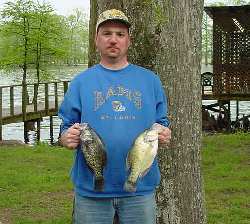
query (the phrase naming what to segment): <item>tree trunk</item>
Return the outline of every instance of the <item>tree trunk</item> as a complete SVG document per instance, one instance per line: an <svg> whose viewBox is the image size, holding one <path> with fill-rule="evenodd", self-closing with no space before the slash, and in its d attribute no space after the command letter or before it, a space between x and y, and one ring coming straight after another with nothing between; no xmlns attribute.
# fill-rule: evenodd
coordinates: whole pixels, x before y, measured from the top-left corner
<svg viewBox="0 0 250 224"><path fill-rule="evenodd" d="M156 221L160 224L201 224L206 223L206 219L203 204L204 198L200 168L201 130L201 97L200 74L201 48L201 32L203 5L203 0L195 0L175 1L159 0L155 1L149 0L99 0L95 1L91 0L90 38L89 66L99 61L94 46L94 34L97 15L106 9L115 8L121 9L128 15L129 19L132 23L131 33L133 42L129 54L129 62L137 64L149 68L159 74L169 99L169 117L171 121L172 137L171 145L159 149L158 155L161 171L162 179L157 194L158 216Z"/></svg>
<svg viewBox="0 0 250 224"><path fill-rule="evenodd" d="M23 17L23 29L24 47L24 54L22 67L23 69L22 86L22 101L23 107L26 107L29 102L29 94L27 88L27 67L28 61L27 63L28 51L28 39L29 27L29 23L26 17Z"/></svg>
<svg viewBox="0 0 250 224"><path fill-rule="evenodd" d="M171 147L167 154L162 149L160 153L162 180L158 195L159 219L159 223L178 223L197 224L206 222L204 211L203 199L202 182L200 171L201 128L201 90L200 81L201 77L200 73L201 51L201 35L203 4L203 0L187 0L183 1L167 1L162 8L165 9L163 13L167 19L167 23L162 26L156 58L157 58L156 70L161 75L161 79L168 92L169 100L170 117L172 122L173 137ZM167 168L170 164L170 169Z"/></svg>

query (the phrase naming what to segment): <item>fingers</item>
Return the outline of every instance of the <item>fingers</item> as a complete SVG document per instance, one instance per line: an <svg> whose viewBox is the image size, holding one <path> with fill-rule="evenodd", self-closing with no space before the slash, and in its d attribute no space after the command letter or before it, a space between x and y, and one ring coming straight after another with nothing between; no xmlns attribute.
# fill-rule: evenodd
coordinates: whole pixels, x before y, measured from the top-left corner
<svg viewBox="0 0 250 224"><path fill-rule="evenodd" d="M62 145L68 148L74 149L75 148L80 144L80 127L79 123L76 123L70 127L66 132L62 134L61 139L61 141Z"/></svg>
<svg viewBox="0 0 250 224"><path fill-rule="evenodd" d="M79 123L76 123L70 127L67 131L67 134L69 138L75 139L79 139L80 133L81 129L80 131L80 127Z"/></svg>
<svg viewBox="0 0 250 224"><path fill-rule="evenodd" d="M159 143L162 144L170 143L171 135L171 130L169 128L165 127L160 131L162 132L159 132L158 139L159 139Z"/></svg>

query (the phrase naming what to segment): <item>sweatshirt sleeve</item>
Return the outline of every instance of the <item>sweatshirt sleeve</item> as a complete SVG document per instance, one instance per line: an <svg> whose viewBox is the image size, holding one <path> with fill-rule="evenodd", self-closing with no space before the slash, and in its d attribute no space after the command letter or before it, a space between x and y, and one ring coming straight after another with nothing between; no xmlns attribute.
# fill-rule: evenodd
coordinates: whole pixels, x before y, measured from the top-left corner
<svg viewBox="0 0 250 224"><path fill-rule="evenodd" d="M80 94L78 84L76 81L77 80L72 80L67 91L65 95L62 103L59 109L58 114L59 117L62 121L60 127L60 134L65 131L71 126L75 123L80 123L81 119L81 107Z"/></svg>
<svg viewBox="0 0 250 224"><path fill-rule="evenodd" d="M156 84L156 90L155 88L156 94L156 122L164 126L169 127L170 123L170 122L167 116L168 116L168 111L167 98L161 82L158 76L157 75Z"/></svg>

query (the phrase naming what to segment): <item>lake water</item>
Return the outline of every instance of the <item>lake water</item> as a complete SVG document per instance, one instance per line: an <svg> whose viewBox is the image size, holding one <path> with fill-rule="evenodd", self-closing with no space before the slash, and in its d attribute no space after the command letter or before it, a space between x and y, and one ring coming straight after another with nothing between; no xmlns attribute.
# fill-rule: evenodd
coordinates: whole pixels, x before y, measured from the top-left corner
<svg viewBox="0 0 250 224"><path fill-rule="evenodd" d="M244 114L245 115L250 115L250 101L239 101L239 118L242 118ZM232 121L235 121L236 117L236 106L237 102L235 101L230 101L231 118ZM203 105L211 105L209 104L217 103L217 101L215 100L203 100ZM214 114L216 116L219 114L217 113L211 113ZM219 109L219 107L216 108Z"/></svg>
<svg viewBox="0 0 250 224"><path fill-rule="evenodd" d="M70 80L78 73L86 69L86 64L81 66L77 66L69 67L65 66L61 67L54 67L49 70L50 73L53 74L53 80ZM23 141L23 123L17 123L15 124L3 125L3 139L8 140L13 140L11 139L19 140ZM0 70L0 85L4 85L19 84L21 83L21 71L15 71L8 75L4 72ZM41 123L41 141L49 141L50 138L49 133L49 117L45 117ZM244 114L249 115L250 113L250 101L240 101L239 104L239 108L240 119ZM57 139L59 131L59 126L61 121L55 115L54 120L54 139ZM231 101L231 119L235 121L236 113L236 101ZM35 132L29 132L30 136L30 144L34 144ZM209 104L216 103L216 100L207 100L202 102L204 104Z"/></svg>
<svg viewBox="0 0 250 224"><path fill-rule="evenodd" d="M87 66L86 65L83 65L79 66L63 66L50 68L49 71L52 75L53 77L53 81L56 80L60 81L63 80L71 80L75 75L81 71L85 70ZM12 139L24 141L23 140L23 134L24 130L23 126L23 122L19 122L21 123L8 124L3 126L3 139L6 140L14 140ZM21 71L17 70L12 72L8 74L0 69L0 86L7 85L17 84L21 84ZM41 140L49 142L50 140L49 121L49 117L45 117L41 123ZM54 126L54 139L56 140L58 136L60 123L62 122L60 120L56 115L53 120ZM35 139L36 134L34 131L30 131L29 134L30 144L33 144ZM34 83L32 82L30 81L30 83ZM3 104L4 106L4 101Z"/></svg>

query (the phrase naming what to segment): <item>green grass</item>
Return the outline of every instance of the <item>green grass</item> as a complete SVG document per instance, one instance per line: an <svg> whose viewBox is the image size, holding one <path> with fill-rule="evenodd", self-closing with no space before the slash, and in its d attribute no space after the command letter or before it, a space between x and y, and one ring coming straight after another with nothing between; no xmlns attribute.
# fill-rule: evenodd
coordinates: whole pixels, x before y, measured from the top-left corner
<svg viewBox="0 0 250 224"><path fill-rule="evenodd" d="M6 147L0 146L0 223L5 224L69 224L71 220L73 188L69 178L69 174L73 158L73 152L62 148L50 147L44 144L33 147ZM250 224L250 168L250 134L220 135L204 136L202 151L202 169L204 176L207 215L209 224Z"/></svg>
<svg viewBox="0 0 250 224"><path fill-rule="evenodd" d="M206 202L208 221L209 224L250 224L250 146L250 134L236 134L234 135L217 135L205 137L203 143L202 158L202 166L205 186Z"/></svg>
<svg viewBox="0 0 250 224"><path fill-rule="evenodd" d="M73 155L71 151L60 148L52 148L46 145L41 145L34 148L28 147L16 147L14 148L1 146L0 153L0 171L1 175L0 182L0 221L4 224L36 224L40 223L47 224L63 224L70 223L72 208L72 186L68 176L72 162Z"/></svg>

